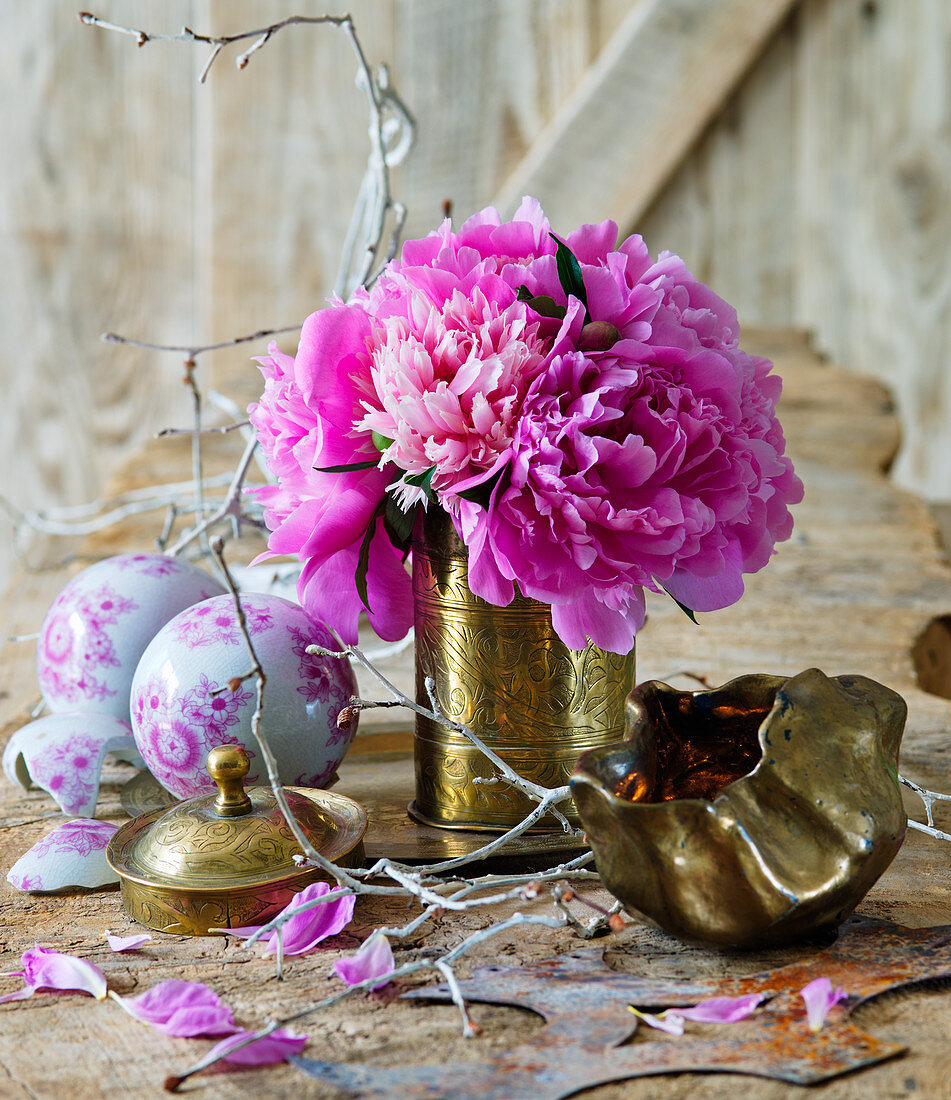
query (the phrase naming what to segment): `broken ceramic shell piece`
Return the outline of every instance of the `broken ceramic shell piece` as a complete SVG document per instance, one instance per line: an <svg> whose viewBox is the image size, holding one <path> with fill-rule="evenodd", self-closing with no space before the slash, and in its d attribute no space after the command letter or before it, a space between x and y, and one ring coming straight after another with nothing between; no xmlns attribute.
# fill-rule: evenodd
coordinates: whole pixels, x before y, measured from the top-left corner
<svg viewBox="0 0 951 1100"><path fill-rule="evenodd" d="M9 780L28 790L33 783L48 792L66 814L89 818L95 811L104 759L109 754L140 766L144 766L136 748L129 723L107 714L71 713L46 716L24 726L13 734L3 754L2 767Z"/></svg>
<svg viewBox="0 0 951 1100"><path fill-rule="evenodd" d="M50 892L75 887L94 889L118 882L118 877L107 862L105 854L108 843L117 830L116 825L101 821L88 819L77 819L62 823L20 857L7 874L7 879L17 890L33 892Z"/></svg>

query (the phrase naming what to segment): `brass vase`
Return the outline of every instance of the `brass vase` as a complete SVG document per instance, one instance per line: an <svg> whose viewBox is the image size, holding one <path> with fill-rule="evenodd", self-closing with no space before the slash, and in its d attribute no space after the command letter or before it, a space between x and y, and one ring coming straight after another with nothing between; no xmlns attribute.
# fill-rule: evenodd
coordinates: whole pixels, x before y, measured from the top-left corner
<svg viewBox="0 0 951 1100"><path fill-rule="evenodd" d="M469 590L467 552L445 512L431 507L418 527L412 548L416 643L416 694L419 704L429 707L426 678L432 676L439 705L446 716L469 727L521 776L548 788L566 785L581 753L614 742L624 734L624 704L634 678L634 652L620 657L591 645L580 651L569 650L554 632L548 606L517 595L510 605L496 608ZM464 737L418 714L415 735L416 798L409 811L416 819L432 825L470 830L504 831L519 823L536 805L508 782L474 783L475 778L493 779L494 765ZM539 829L561 829L554 817L540 820ZM567 816L578 820L572 808Z"/></svg>

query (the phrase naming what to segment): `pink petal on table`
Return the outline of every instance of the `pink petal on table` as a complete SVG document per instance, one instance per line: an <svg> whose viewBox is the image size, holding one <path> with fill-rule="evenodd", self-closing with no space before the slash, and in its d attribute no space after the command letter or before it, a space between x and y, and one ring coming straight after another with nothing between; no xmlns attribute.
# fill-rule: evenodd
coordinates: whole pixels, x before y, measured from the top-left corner
<svg viewBox="0 0 951 1100"><path fill-rule="evenodd" d="M105 853L110 840L119 827L111 823L87 819L77 819L61 823L20 857L7 874L7 880L20 891L47 892L73 887L95 888L117 882L118 877L108 864Z"/></svg>
<svg viewBox="0 0 951 1100"><path fill-rule="evenodd" d="M656 1015L643 1012L632 1006L628 1006L629 1010L641 1021L653 1028L675 1036L682 1036L684 1032L684 1022L683 1017L673 1012Z"/></svg>
<svg viewBox="0 0 951 1100"><path fill-rule="evenodd" d="M734 998L724 996L706 999L691 1008L676 1008L670 1013L695 1022L726 1023L736 1022L749 1016L764 999L766 994L752 994Z"/></svg>
<svg viewBox="0 0 951 1100"><path fill-rule="evenodd" d="M25 988L15 993L0 997L0 1003L27 998L37 991L46 989L88 992L99 1000L105 998L108 992L106 978L96 966L82 959L45 948L37 946L21 954L24 970L18 973L24 978Z"/></svg>
<svg viewBox="0 0 951 1100"><path fill-rule="evenodd" d="M352 894L342 896L294 915L282 927L284 955L304 954L314 949L321 941L340 932L352 918L356 898ZM295 910L301 905L323 897L337 889L324 882L315 882L296 894L279 916ZM240 938L251 938L263 925L220 930ZM265 954L277 953L278 934L275 930L268 938Z"/></svg>
<svg viewBox="0 0 951 1100"><path fill-rule="evenodd" d="M169 979L134 997L114 997L122 1008L135 1018L158 1029L171 1036L182 1037L226 1035L234 1033L237 1029L231 1010L210 987L202 983Z"/></svg>
<svg viewBox="0 0 951 1100"><path fill-rule="evenodd" d="M828 1014L834 1005L847 998L849 993L840 988L833 988L831 980L827 977L820 977L811 982L801 990L801 995L805 1003L808 1026L814 1032L818 1032L823 1025Z"/></svg>
<svg viewBox="0 0 951 1100"><path fill-rule="evenodd" d="M375 932L363 943L356 953L333 964L333 969L337 976L349 986L357 985L370 979L377 978L382 980L368 988L378 989L389 983L389 975L396 969L391 947L386 937L381 932Z"/></svg>
<svg viewBox="0 0 951 1100"><path fill-rule="evenodd" d="M256 1032L243 1029L220 1042L210 1051L208 1056L217 1055L234 1064L249 1066L264 1066L286 1061L291 1057L300 1054L310 1036L303 1035L299 1036L285 1030L278 1030L230 1053L232 1047Z"/></svg>
<svg viewBox="0 0 951 1100"><path fill-rule="evenodd" d="M147 942L152 942L152 937L148 934L136 934L124 937L119 936L106 932L105 937L111 950L117 953L136 950Z"/></svg>

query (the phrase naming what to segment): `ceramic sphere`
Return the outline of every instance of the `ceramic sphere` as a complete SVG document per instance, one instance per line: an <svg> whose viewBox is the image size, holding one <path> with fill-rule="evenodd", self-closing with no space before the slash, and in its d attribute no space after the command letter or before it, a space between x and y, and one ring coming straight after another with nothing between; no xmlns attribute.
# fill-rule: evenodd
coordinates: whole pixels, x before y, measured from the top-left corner
<svg viewBox="0 0 951 1100"><path fill-rule="evenodd" d="M172 618L186 608L226 591L208 572L188 562L158 554L128 554L105 559L79 573L61 591L49 609L40 632L37 660L41 691L51 712L79 711L106 714L128 721L130 717L130 687L139 659L156 633Z"/></svg>
<svg viewBox="0 0 951 1100"><path fill-rule="evenodd" d="M232 598L226 594L181 612L156 635L141 659L132 687L132 726L137 746L151 772L167 790L184 799L214 788L204 764L211 749L224 744L242 744L252 757L248 783L268 783L267 771L250 724L257 702L255 679L244 680L231 690L228 683L248 673L251 661ZM315 643L331 649L338 645L330 631L295 604L281 597L251 593L241 597L248 632L267 679L263 726L284 784L321 787L331 780L352 739L356 723L347 729L337 728L337 716L357 689L349 661L307 654L306 648Z"/></svg>

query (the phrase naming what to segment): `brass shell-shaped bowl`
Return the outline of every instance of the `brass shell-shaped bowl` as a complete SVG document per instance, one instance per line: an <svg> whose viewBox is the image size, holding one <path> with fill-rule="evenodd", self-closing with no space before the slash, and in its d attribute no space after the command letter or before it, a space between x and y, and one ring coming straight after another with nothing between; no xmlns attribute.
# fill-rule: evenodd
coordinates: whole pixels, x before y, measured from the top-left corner
<svg viewBox="0 0 951 1100"><path fill-rule="evenodd" d="M627 908L679 938L722 946L749 948L789 942L841 924L884 871L900 848L907 825L897 775L898 752L907 714L902 697L864 676L827 677L813 668L790 679L765 675L746 675L712 691L682 692L656 681L642 684L628 697L628 740L583 754L572 778L572 792L605 885Z"/></svg>
<svg viewBox="0 0 951 1100"><path fill-rule="evenodd" d="M278 913L304 885L326 876L317 868L299 869L293 858L302 854L270 787L242 788L248 769L248 756L239 746L223 746L210 753L208 768L220 789L215 793L149 812L120 827L107 848L107 860L119 876L124 905L131 918L155 930L181 934L208 934L210 929L265 923ZM367 812L354 800L323 790L304 788L284 788L293 815L314 847L331 861L351 866L362 861L362 839L367 827Z"/></svg>

